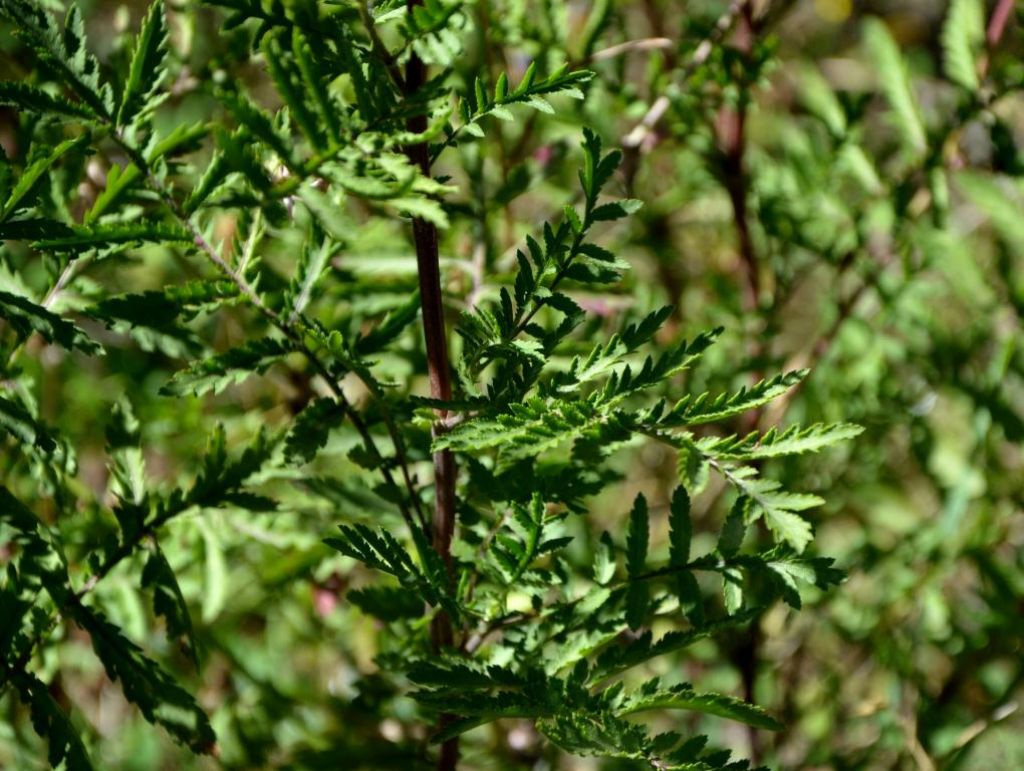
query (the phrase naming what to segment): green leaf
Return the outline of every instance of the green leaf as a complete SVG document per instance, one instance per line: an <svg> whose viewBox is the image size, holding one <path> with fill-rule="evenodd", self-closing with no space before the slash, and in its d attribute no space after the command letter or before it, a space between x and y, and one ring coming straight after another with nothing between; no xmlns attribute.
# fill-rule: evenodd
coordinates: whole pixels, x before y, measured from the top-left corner
<svg viewBox="0 0 1024 771"><path fill-rule="evenodd" d="M614 576L616 569L616 563L614 546L609 534L605 532L601 537L595 553L593 572L593 580L600 585L608 585Z"/></svg>
<svg viewBox="0 0 1024 771"><path fill-rule="evenodd" d="M705 489L710 477L710 464L708 459L693 443L682 443L677 448L677 471L680 481L695 494L699 494Z"/></svg>
<svg viewBox="0 0 1024 771"><path fill-rule="evenodd" d="M63 28L58 26L48 11L36 3L25 0L1 0L0 5L0 14L12 21L20 36L43 62L86 103L97 116L110 119L113 111L113 97L109 85L100 83L100 68L96 59L89 53L84 33L84 22L77 5L72 4L68 10Z"/></svg>
<svg viewBox="0 0 1024 771"><path fill-rule="evenodd" d="M743 576L739 569L735 568L726 568L721 571L723 582L723 588L724 604L728 613L733 614L737 613L743 605L744 595L744 589ZM810 535L809 530L807 534L809 540Z"/></svg>
<svg viewBox="0 0 1024 771"><path fill-rule="evenodd" d="M649 536L649 530L648 509L646 499L642 494L638 494L630 513L626 552L626 565L628 574L632 577L640 575L645 571Z"/></svg>
<svg viewBox="0 0 1024 771"><path fill-rule="evenodd" d="M402 196L388 199L388 203L399 211L412 217L425 220L442 229L449 228L449 220L448 215L441 203L430 198L423 197Z"/></svg>
<svg viewBox="0 0 1024 771"><path fill-rule="evenodd" d="M232 138L227 132L214 130L221 147L216 150L202 174L182 205L182 210L186 215L190 215L200 208L213 193L217 191L227 178L231 171L241 168L250 181L256 180L257 190L269 190L271 183L264 170L253 161L251 155Z"/></svg>
<svg viewBox="0 0 1024 771"><path fill-rule="evenodd" d="M4 486L0 486L0 522L13 530L15 534L13 541L19 548L18 565L21 581L43 589L49 594L58 607L65 605L70 598L70 585L67 569L67 563L59 543L34 513L30 510Z"/></svg>
<svg viewBox="0 0 1024 771"><path fill-rule="evenodd" d="M0 81L0 105L10 106L29 111L72 118L80 120L89 120L96 117L95 113L85 104L67 99L26 83L15 81Z"/></svg>
<svg viewBox="0 0 1024 771"><path fill-rule="evenodd" d="M301 130L314 150L321 151L326 148L326 144L321 123L314 114L309 105L305 85L300 73L289 56L285 54L286 49L280 42L277 35L272 33L263 37L261 45L268 71L282 100L289 108L290 116Z"/></svg>
<svg viewBox="0 0 1024 771"><path fill-rule="evenodd" d="M701 712L731 719L752 726L769 730L781 730L785 727L777 720L764 710L757 706L732 697L720 694L695 692L689 684L682 684L667 690L638 696L628 701L618 714L625 715L656 709L678 709Z"/></svg>
<svg viewBox="0 0 1024 771"><path fill-rule="evenodd" d="M36 448L46 453L53 452L57 446L48 429L38 421L20 404L16 401L0 395L0 427L20 443Z"/></svg>
<svg viewBox="0 0 1024 771"><path fill-rule="evenodd" d="M511 461L529 457L535 457L574 439L603 420L603 415L591 401L549 401L532 397L523 404L508 404L509 411L492 419L480 418L465 422L454 429L435 438L433 445L435 451L446 449L462 452L470 452L500 446L502 455Z"/></svg>
<svg viewBox="0 0 1024 771"><path fill-rule="evenodd" d="M153 131L145 151L145 157L148 163L154 164L161 160L196 150L200 147L202 142L211 132L211 126L205 123L176 123L165 136Z"/></svg>
<svg viewBox="0 0 1024 771"><path fill-rule="evenodd" d="M74 231L68 226L61 222L44 218L31 218L27 219L8 220L0 223L0 240L33 241L37 239L58 236L71 236Z"/></svg>
<svg viewBox="0 0 1024 771"><path fill-rule="evenodd" d="M627 573L631 579L641 576L645 571L649 537L649 520L646 500L641 493L636 498L630 515L626 549L626 561ZM649 607L649 590L647 582L632 580L628 585L626 601L626 617L630 628L635 630L641 628L646 620Z"/></svg>
<svg viewBox="0 0 1024 771"><path fill-rule="evenodd" d="M686 631L673 631L666 633L655 641L652 632L648 630L624 644L610 647L600 654L589 675L589 683L597 684L658 657L681 650L720 631L727 630L749 623L754 616L754 611L745 612L706 623L697 628Z"/></svg>
<svg viewBox="0 0 1024 771"><path fill-rule="evenodd" d="M309 462L326 443L331 429L338 427L345 417L345 411L342 405L329 398L317 398L309 403L295 419L285 441L285 455L289 460Z"/></svg>
<svg viewBox="0 0 1024 771"><path fill-rule="evenodd" d="M116 164L112 164L107 173L105 188L96 198L93 205L83 219L83 225L89 225L105 213L116 203L121 200L134 183L141 178L141 171L132 163L123 169Z"/></svg>
<svg viewBox="0 0 1024 771"><path fill-rule="evenodd" d="M747 499L746 518L750 521L763 516L768 526L776 536L787 542L799 552L803 551L812 539L812 530L810 524L796 513L825 503L819 496L787 492L780 489L780 482L756 478L756 470L749 468L727 470L725 475Z"/></svg>
<svg viewBox="0 0 1024 771"><path fill-rule="evenodd" d="M338 119L339 111L327 88L327 79L323 76L324 66L318 55L319 47L312 46L300 28L296 26L292 30L292 51L306 90L312 97L321 121L327 128L331 142L336 144L341 142L341 127Z"/></svg>
<svg viewBox="0 0 1024 771"><path fill-rule="evenodd" d="M224 301L229 301L238 296L239 290L233 282L226 280L194 280L178 285L170 285L158 290L152 290L139 293L107 296L85 310L85 314L110 324L119 321L126 322L134 327L149 327L155 329L171 329L176 322L190 320L201 312L214 309Z"/></svg>
<svg viewBox="0 0 1024 771"><path fill-rule="evenodd" d="M167 29L163 0L155 0L144 18L134 46L128 75L115 121L120 125L132 123L146 116L153 105L153 97L167 73L164 63L167 41Z"/></svg>
<svg viewBox="0 0 1024 771"><path fill-rule="evenodd" d="M451 610L455 610L447 595L444 585L447 581L443 566L426 564L422 571L412 560L406 549L386 530L374 531L364 525L357 524L352 526L339 525L340 536L323 539L327 545L371 568L385 572L395 577L405 589L413 591L424 601L433 606L443 605ZM428 548L418 550L425 559L431 555L439 561L435 552ZM438 583L437 577L444 583Z"/></svg>
<svg viewBox="0 0 1024 771"><path fill-rule="evenodd" d="M123 635L121 630L98 611L78 605L70 611L75 623L90 635L94 651L103 664L108 677L113 681L120 681L125 697L138 707L147 721L162 726L177 740L187 745L196 753L208 754L213 751L216 739L207 717L191 695L153 661L145 656L142 650Z"/></svg>
<svg viewBox="0 0 1024 771"><path fill-rule="evenodd" d="M1010 180L1006 178L965 171L956 175L956 187L963 192L973 205L988 217L997 234L1012 248L1019 251L1024 250L1024 220L1021 216L1021 197Z"/></svg>
<svg viewBox="0 0 1024 771"><path fill-rule="evenodd" d="M26 298L0 290L0 316L17 331L20 337L25 338L34 332L39 334L49 343L58 345L68 350L78 350L91 355L104 353L102 346L93 340L79 327Z"/></svg>
<svg viewBox="0 0 1024 771"><path fill-rule="evenodd" d="M516 88L509 90L507 74L500 74L494 92L494 100L489 99L485 85L480 79L475 79L472 95L464 97L463 104L471 103L473 107L464 109L464 115L467 119L461 129L468 133L481 137L485 135L475 123L484 117L491 116L503 120L513 120L514 116L506 107L515 104L524 104L546 113L554 113L553 107L542 97L560 93L577 98L583 98L579 86L590 81L594 74L587 70L568 71L566 67L560 68L541 81L536 78L537 69L536 62L531 62Z"/></svg>
<svg viewBox="0 0 1024 771"><path fill-rule="evenodd" d="M47 739L49 747L47 759L51 767L56 768L64 762L66 771L92 771L93 767L85 747L78 732L67 715L53 699L47 686L34 675L26 672L18 672L11 676L11 681L18 694L21 701L29 707L33 726L39 736Z"/></svg>
<svg viewBox="0 0 1024 771"><path fill-rule="evenodd" d="M113 404L111 419L106 428L107 448L111 461L108 465L111 477L108 487L118 501L113 511L121 528L121 543L130 543L140 537L148 509L145 460L140 444L140 425L127 398L123 397ZM151 570L159 569L154 565ZM145 586L145 574L142 581Z"/></svg>
<svg viewBox="0 0 1024 771"><path fill-rule="evenodd" d="M16 210L42 176L62 157L71 150L83 146L88 140L88 135L83 135L76 138L63 141L55 147L35 158L18 178L10 194L0 210L0 220L8 219Z"/></svg>
<svg viewBox="0 0 1024 771"><path fill-rule="evenodd" d="M777 579L783 600L792 607L799 610L802 604L799 588L799 583L812 584L822 590L826 590L832 586L839 584L844 579L844 573L833 567L834 560L827 558L810 558L795 556L782 547L771 551L763 556L764 564Z"/></svg>
<svg viewBox="0 0 1024 771"><path fill-rule="evenodd" d="M760 435L754 433L742 438L710 439L698 440L697 445L701 451L721 460L753 460L815 452L856 437L863 432L863 427L854 424L837 423L833 424L816 424L806 427L794 426L781 432L774 428Z"/></svg>
<svg viewBox="0 0 1024 771"><path fill-rule="evenodd" d="M690 515L691 502L685 486L678 486L673 493L670 503L669 522L670 565L678 566L687 564L690 558L690 552L692 536L692 523Z"/></svg>
<svg viewBox="0 0 1024 771"><path fill-rule="evenodd" d="M707 392L696 396L689 395L678 401L661 423L668 425L698 425L720 421L762 406L783 394L802 381L808 373L808 369L778 375L769 379L762 380L750 387L743 387L733 394L725 393L713 398Z"/></svg>
<svg viewBox="0 0 1024 771"><path fill-rule="evenodd" d="M607 221L612 221L627 217L642 208L642 202L634 199L623 199L623 200L612 202L595 207L590 213L590 221L594 222Z"/></svg>
<svg viewBox="0 0 1024 771"><path fill-rule="evenodd" d="M286 341L269 337L251 341L213 357L192 362L187 369L178 372L161 389L162 394L180 396L190 394L201 395L211 391L218 393L230 385L236 384L253 374L262 374L274 364L292 352L292 346Z"/></svg>
<svg viewBox="0 0 1024 771"><path fill-rule="evenodd" d="M740 495L734 503L729 512L723 525L718 542L718 550L721 555L727 558L734 556L739 550L746 532L747 507L749 502L746 497Z"/></svg>
<svg viewBox="0 0 1024 771"><path fill-rule="evenodd" d="M392 622L422 617L423 611L422 601L413 593L399 587L369 586L349 591L346 595L346 599L365 613L385 622Z"/></svg>
<svg viewBox="0 0 1024 771"><path fill-rule="evenodd" d="M242 94L232 91L219 91L218 96L235 118L238 124L272 149L289 169L297 173L301 173L301 167L294 154L292 142L278 130L270 116ZM226 149L228 137L225 133L221 138L221 143Z"/></svg>
<svg viewBox="0 0 1024 771"><path fill-rule="evenodd" d="M305 242L293 277L289 285L288 300L291 307L290 318L295 320L303 313L313 298L314 291L327 272L330 260L338 252L338 244L332 239L324 236L321 230L314 226L310 230Z"/></svg>
<svg viewBox="0 0 1024 771"><path fill-rule="evenodd" d="M807 64L798 71L797 83L803 105L809 112L823 122L833 137L840 138L847 133L847 119L842 105L832 88L817 66Z"/></svg>
<svg viewBox="0 0 1024 771"><path fill-rule="evenodd" d="M184 510L190 506L211 507L230 505L238 501L251 511L266 511L275 509L273 502L244 493L242 487L246 480L262 468L271 455L277 440L261 429L255 438L235 460L227 454L226 437L222 424L217 429L210 438L201 471L191 488L186 493L175 492L157 510L157 519L166 519L166 510Z"/></svg>
<svg viewBox="0 0 1024 771"><path fill-rule="evenodd" d="M154 614L165 618L168 636L182 639L182 647L198 671L199 667L198 653L190 614L176 577L162 550L156 544L148 557L141 576L141 587L152 589Z"/></svg>
<svg viewBox="0 0 1024 771"><path fill-rule="evenodd" d="M395 340L407 328L418 318L421 306L419 293L417 291L410 294L406 300L395 308L389 310L382 321L357 339L354 346L357 354L365 356L382 351Z"/></svg>
<svg viewBox="0 0 1024 771"><path fill-rule="evenodd" d="M982 0L952 0L941 33L941 41L943 49L943 65L946 73L950 80L972 93L976 92L980 85L978 76L977 61L985 41L984 16L985 9Z"/></svg>
<svg viewBox="0 0 1024 771"><path fill-rule="evenodd" d="M170 243L194 245L194 236L183 228L169 225L140 223L82 226L72 226L70 234L51 238L39 239L32 244L33 248L57 252L76 251L122 245L135 245L149 242L154 243Z"/></svg>
<svg viewBox="0 0 1024 771"><path fill-rule="evenodd" d="M201 616L204 624L211 624L221 614L228 596L228 570L219 538L211 525L200 519L198 525L204 542L204 587Z"/></svg>
<svg viewBox="0 0 1024 771"><path fill-rule="evenodd" d="M897 44L883 21L873 17L864 22L865 41L881 86L892 109L896 126L907 148L917 157L925 151L927 144L926 134L917 101L914 95L910 75L905 61Z"/></svg>

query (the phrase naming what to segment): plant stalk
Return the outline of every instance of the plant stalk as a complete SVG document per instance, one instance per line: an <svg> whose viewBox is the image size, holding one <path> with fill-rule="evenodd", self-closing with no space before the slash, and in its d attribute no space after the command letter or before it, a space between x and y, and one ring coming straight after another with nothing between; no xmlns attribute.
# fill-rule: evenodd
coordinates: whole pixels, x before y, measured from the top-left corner
<svg viewBox="0 0 1024 771"><path fill-rule="evenodd" d="M718 114L715 127L719 146L722 153L722 171L723 183L730 198L738 241L745 309L749 314L756 311L760 295L759 265L750 228L747 197L749 184L746 168L746 129L748 102L749 98L744 87L737 107L724 106ZM749 58L754 49L755 31L751 3L747 0L741 3L731 45L745 57Z"/></svg>
<svg viewBox="0 0 1024 771"><path fill-rule="evenodd" d="M442 301L437 230L433 223L417 217L413 221L413 233L416 255L431 398L448 401L452 396L449 359ZM451 578L452 574L451 545L455 523L455 484L456 470L454 456L450 450L443 450L433 454L435 486L435 507L431 531L433 547L443 561ZM439 611L431 623L431 641L435 652L453 646L454 640L452 621L444 611ZM407 63L404 86L405 96L412 97L426 81L426 66L414 50ZM437 762L437 771L455 771L458 759L458 738L452 738L442 744ZM425 177L431 174L429 148L425 141L406 147L407 155ZM416 114L409 118L407 127L410 132L421 134L428 128L426 114ZM434 435L444 430L448 410L437 409ZM438 727L443 728L455 718L451 715L441 714ZM410 14L423 0L407 0L407 9Z"/></svg>

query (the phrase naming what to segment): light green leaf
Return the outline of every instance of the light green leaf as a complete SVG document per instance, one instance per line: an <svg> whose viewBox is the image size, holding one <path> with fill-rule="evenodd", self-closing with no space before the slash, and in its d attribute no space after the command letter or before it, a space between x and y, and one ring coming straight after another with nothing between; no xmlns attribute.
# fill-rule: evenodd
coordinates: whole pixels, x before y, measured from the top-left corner
<svg viewBox="0 0 1024 771"><path fill-rule="evenodd" d="M769 730L780 730L785 726L760 707L729 696L713 693L701 693L693 691L690 685L683 684L666 691L650 694L644 694L628 701L626 705L618 714L625 715L656 709L678 709L695 711L735 720L752 726Z"/></svg>
<svg viewBox="0 0 1024 771"><path fill-rule="evenodd" d="M202 535L204 546L204 578L201 615L203 623L210 624L219 616L223 609L228 595L228 570L220 540L211 525L200 519L196 522Z"/></svg>
<svg viewBox="0 0 1024 771"><path fill-rule="evenodd" d="M153 104L152 98L166 74L166 69L163 65L166 52L167 30L163 0L155 0L149 8L135 42L127 79L116 118L118 124L132 123L147 115Z"/></svg>
<svg viewBox="0 0 1024 771"><path fill-rule="evenodd" d="M941 41L944 55L943 62L945 71L950 80L971 92L976 92L979 87L977 64L979 54L983 48L985 36L984 23L984 3L980 0L952 0L941 33Z"/></svg>
<svg viewBox="0 0 1024 771"><path fill-rule="evenodd" d="M105 213L112 206L121 199L134 183L141 177L141 173L133 163L123 169L114 163L108 171L104 190L97 196L95 202L83 219L83 224L89 225Z"/></svg>
<svg viewBox="0 0 1024 771"><path fill-rule="evenodd" d="M865 41L881 86L893 111L894 121L906 147L917 157L925 151L927 143L925 130L917 100L914 94L909 71L900 49L883 21L873 17L864 22Z"/></svg>
<svg viewBox="0 0 1024 771"><path fill-rule="evenodd" d="M0 220L6 219L13 213L43 175L63 156L68 152L85 144L89 139L88 135L82 135L73 139L65 140L50 150L36 157L18 178L10 194L0 210Z"/></svg>

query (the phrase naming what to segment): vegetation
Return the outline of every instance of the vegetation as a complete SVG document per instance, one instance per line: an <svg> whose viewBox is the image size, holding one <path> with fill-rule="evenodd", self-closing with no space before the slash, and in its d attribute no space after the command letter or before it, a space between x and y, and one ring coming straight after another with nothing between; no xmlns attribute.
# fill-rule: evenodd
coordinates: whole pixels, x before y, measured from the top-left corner
<svg viewBox="0 0 1024 771"><path fill-rule="evenodd" d="M1024 300L1021 40L1012 1L957 0L912 24L852 13L848 2L638 2L209 0L147 6L0 0L0 383L0 551L5 569L0 585L0 767L25 768L667 769L1016 767L1024 758L1019 729L1024 637L1024 352L1019 345Z"/></svg>

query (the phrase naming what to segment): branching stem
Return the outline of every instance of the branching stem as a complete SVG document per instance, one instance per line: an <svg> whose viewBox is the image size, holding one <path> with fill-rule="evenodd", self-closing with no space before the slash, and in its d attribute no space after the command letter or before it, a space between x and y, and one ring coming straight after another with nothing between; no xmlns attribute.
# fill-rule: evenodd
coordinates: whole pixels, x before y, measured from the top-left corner
<svg viewBox="0 0 1024 771"><path fill-rule="evenodd" d="M224 260L149 167L141 153L115 130L113 137L118 144L144 172L149 185L180 224L188 230L196 246L246 297L256 310L292 342L321 377L367 447L377 455L382 457L364 421L345 396L337 379L309 346L297 324L287 320L267 305L244 276ZM425 518L420 508L419 496L410 472L402 438L391 420L386 418L385 423L393 443L411 505L418 515L421 527L425 526ZM400 501L399 507L404 520L411 529L415 526L409 505ZM383 464L381 470L387 484L394 489L399 489L389 468ZM380 398L371 383L365 383L375 399ZM387 409L381 412L387 416Z"/></svg>

